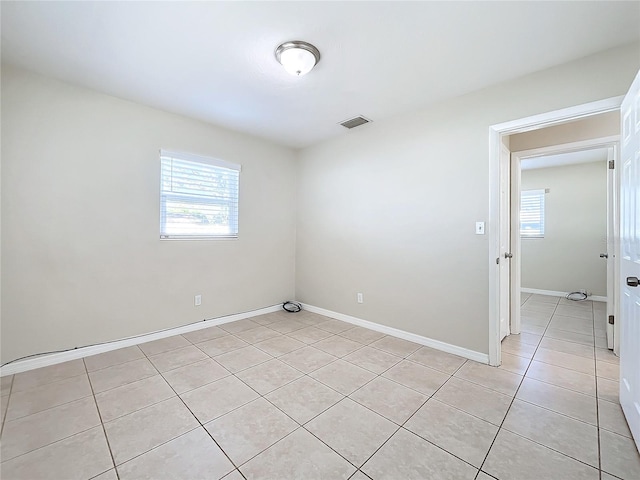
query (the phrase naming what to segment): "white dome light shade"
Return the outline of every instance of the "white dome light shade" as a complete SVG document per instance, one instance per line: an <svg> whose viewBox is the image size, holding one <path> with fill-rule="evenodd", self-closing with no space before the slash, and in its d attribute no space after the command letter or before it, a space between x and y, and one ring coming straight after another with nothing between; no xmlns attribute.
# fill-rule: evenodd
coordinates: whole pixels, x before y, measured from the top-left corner
<svg viewBox="0 0 640 480"><path fill-rule="evenodd" d="M320 59L320 54L316 47L305 42L299 41L293 41L284 43L278 47L275 53L276 58L283 66L288 73L297 76L301 76L307 74L317 64Z"/></svg>
<svg viewBox="0 0 640 480"><path fill-rule="evenodd" d="M281 53L280 62L288 73L299 76L308 73L315 65L316 61L314 55L310 52L306 50L298 48L292 48Z"/></svg>

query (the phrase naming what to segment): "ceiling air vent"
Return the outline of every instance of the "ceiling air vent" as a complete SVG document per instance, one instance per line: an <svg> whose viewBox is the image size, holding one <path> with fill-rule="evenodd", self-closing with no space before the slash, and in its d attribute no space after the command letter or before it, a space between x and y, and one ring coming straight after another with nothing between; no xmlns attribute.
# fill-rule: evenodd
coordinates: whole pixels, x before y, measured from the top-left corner
<svg viewBox="0 0 640 480"><path fill-rule="evenodd" d="M370 122L372 121L362 116L358 116L339 123L347 129L351 129Z"/></svg>

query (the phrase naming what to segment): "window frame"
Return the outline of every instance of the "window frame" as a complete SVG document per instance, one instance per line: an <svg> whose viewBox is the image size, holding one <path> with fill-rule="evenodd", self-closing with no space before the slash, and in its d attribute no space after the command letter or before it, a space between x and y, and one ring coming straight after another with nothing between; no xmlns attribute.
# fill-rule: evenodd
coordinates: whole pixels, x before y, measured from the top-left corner
<svg viewBox="0 0 640 480"><path fill-rule="evenodd" d="M159 157L160 162L160 184L159 188L160 214L159 224L160 234L160 240L234 240L239 238L239 220L240 174L242 169L241 165L211 157L183 152L161 149ZM163 162L165 158L175 159L188 162L201 164L217 168L236 171L237 175L236 195L235 200L230 202L218 197L177 192L164 191L164 184L165 177L163 169ZM231 228L235 227L235 231L223 234L166 234L167 200L176 200L182 203L202 205L227 205L230 209L230 216L236 220L231 223Z"/></svg>

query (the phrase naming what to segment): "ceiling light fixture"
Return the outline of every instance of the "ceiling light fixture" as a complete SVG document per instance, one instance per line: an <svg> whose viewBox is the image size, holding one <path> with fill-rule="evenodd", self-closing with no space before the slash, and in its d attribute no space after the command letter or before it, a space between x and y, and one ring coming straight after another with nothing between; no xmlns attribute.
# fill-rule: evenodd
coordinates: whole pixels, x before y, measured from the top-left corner
<svg viewBox="0 0 640 480"><path fill-rule="evenodd" d="M285 69L289 73L296 76L301 76L307 74L320 61L320 52L315 46L303 41L289 41L278 46L275 52L275 56L278 61Z"/></svg>

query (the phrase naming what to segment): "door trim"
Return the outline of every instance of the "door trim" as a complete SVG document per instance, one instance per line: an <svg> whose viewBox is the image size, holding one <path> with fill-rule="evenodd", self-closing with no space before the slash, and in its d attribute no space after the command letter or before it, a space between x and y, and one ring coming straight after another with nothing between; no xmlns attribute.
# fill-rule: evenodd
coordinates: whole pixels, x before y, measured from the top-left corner
<svg viewBox="0 0 640 480"><path fill-rule="evenodd" d="M553 111L489 126L490 199L488 228L489 238L489 254L488 258L489 270L489 364L495 366L501 365L500 330L500 310L499 265L496 265L496 258L500 258L500 237L501 229L510 229L510 218L500 218L500 185L501 174L505 166L501 160L502 136L525 132L537 129L560 124L598 114L619 110L624 96L619 96ZM510 301L508 309L512 307Z"/></svg>

